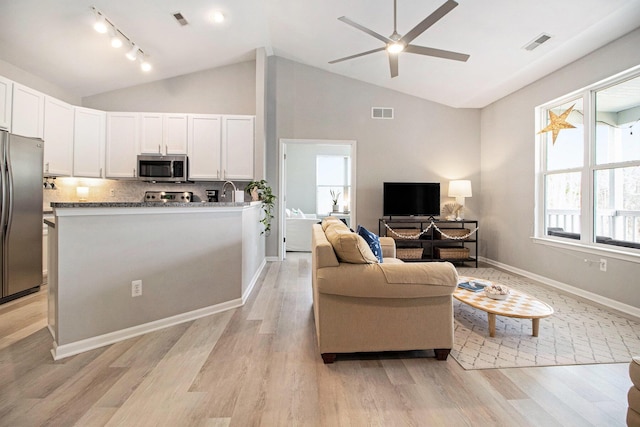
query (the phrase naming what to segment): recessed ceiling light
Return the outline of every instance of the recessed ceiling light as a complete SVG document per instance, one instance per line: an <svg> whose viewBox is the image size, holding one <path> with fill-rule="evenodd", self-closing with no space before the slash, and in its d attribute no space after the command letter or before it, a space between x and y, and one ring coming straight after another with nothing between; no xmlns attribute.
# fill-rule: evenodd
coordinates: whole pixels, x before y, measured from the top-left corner
<svg viewBox="0 0 640 427"><path fill-rule="evenodd" d="M211 14L211 18L213 22L218 23L222 23L225 19L225 17L223 13L219 11L216 11Z"/></svg>

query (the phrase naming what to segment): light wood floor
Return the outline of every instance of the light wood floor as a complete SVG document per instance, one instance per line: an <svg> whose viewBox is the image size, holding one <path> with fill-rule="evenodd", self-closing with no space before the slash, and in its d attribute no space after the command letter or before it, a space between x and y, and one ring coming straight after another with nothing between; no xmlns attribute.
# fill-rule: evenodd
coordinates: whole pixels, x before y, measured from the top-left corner
<svg viewBox="0 0 640 427"><path fill-rule="evenodd" d="M244 307L173 327L55 362L50 354L52 339L46 328L46 292L40 293L0 306L0 426L257 426L592 426L625 426L626 396L630 383L626 364L464 371L451 356L446 362L436 361L429 352L339 358L333 365L324 365L315 347L310 284L310 254L289 254L285 262L268 264L254 292Z"/></svg>

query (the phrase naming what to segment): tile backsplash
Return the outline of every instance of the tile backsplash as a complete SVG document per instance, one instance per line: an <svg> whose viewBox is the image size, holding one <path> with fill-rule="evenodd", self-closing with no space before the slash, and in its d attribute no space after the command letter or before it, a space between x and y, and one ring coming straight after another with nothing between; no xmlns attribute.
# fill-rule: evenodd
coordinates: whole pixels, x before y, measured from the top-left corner
<svg viewBox="0 0 640 427"><path fill-rule="evenodd" d="M151 183L138 181L77 178L65 178L61 177L54 180L50 177L47 182L55 184L53 189L49 188L43 189L43 211L51 211L50 202L78 202L80 198L77 193L77 187L88 187L87 202L142 202L145 191L188 191L193 193L195 201L206 201L206 190L214 189L221 190L223 182L201 182L178 184ZM233 182L240 191L248 182ZM230 197L231 187L227 186L227 197ZM245 194L245 201L249 196Z"/></svg>

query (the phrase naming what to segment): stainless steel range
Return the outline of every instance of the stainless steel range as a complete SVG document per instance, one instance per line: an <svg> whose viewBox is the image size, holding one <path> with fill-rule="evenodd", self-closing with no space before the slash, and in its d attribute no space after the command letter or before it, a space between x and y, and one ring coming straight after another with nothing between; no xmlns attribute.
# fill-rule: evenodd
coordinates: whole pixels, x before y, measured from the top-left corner
<svg viewBox="0 0 640 427"><path fill-rule="evenodd" d="M145 191L144 202L163 203L189 203L193 201L193 192L182 192L160 191Z"/></svg>

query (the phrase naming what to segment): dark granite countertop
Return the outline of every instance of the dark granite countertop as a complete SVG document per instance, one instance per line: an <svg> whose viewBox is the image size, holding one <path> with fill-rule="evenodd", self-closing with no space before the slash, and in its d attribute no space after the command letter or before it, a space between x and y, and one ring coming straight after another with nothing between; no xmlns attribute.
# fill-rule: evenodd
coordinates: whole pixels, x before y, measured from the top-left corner
<svg viewBox="0 0 640 427"><path fill-rule="evenodd" d="M199 202L179 203L169 202L165 203L143 202L51 202L51 208L99 208L146 207L166 208L183 207L193 208L206 207L241 207L248 206L262 202Z"/></svg>

